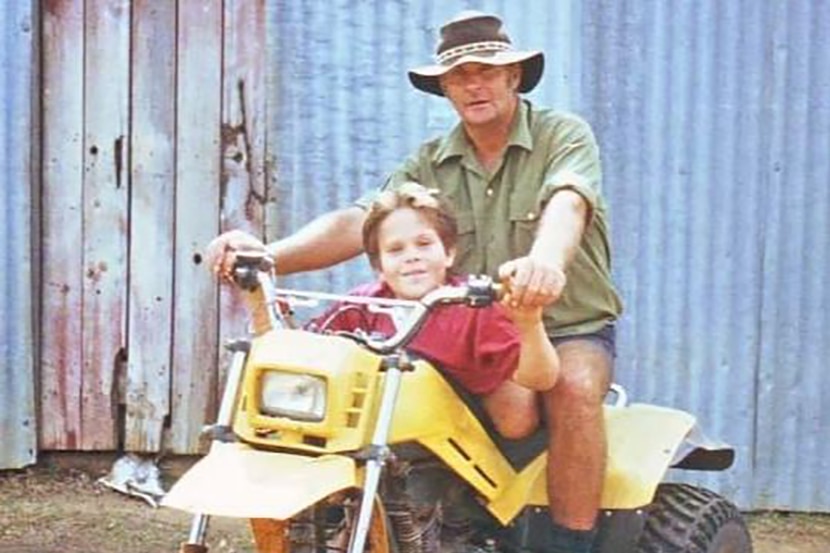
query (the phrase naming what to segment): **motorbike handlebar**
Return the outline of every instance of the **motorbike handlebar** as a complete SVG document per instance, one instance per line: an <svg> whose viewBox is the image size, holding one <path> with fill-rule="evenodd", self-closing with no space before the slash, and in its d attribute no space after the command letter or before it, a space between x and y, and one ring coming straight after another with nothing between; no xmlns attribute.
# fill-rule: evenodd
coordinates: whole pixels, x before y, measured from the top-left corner
<svg viewBox="0 0 830 553"><path fill-rule="evenodd" d="M281 296L298 298L335 300L367 304L383 304L387 306L401 306L411 308L411 313L391 337L385 338L376 338L369 335L349 334L349 337L357 341L371 351L381 355L393 353L408 344L423 326L432 310L440 305L463 304L473 308L485 307L500 299L506 290L504 285L493 281L490 277L482 275L470 275L464 284L438 287L419 300L395 300L356 296L351 296L283 289L276 288L271 278L263 278L263 273L270 275L274 267L274 262L272 258L260 252L237 252L233 270L233 280L242 289L252 293L261 287L268 288L262 291L269 302Z"/></svg>
<svg viewBox="0 0 830 553"><path fill-rule="evenodd" d="M488 276L482 275L471 275L463 285L444 286L434 290L418 301L413 302L413 311L408 320L391 337L384 339L374 339L370 337L362 337L358 340L370 350L381 355L392 353L409 343L423 326L432 310L440 305L463 304L473 308L485 307L500 299L506 289L503 285L495 282Z"/></svg>
<svg viewBox="0 0 830 553"><path fill-rule="evenodd" d="M250 252L240 251L236 253L233 269L233 279L236 285L249 292L253 292L261 285L259 277L260 273L270 273L274 267L274 260L269 256L261 252Z"/></svg>

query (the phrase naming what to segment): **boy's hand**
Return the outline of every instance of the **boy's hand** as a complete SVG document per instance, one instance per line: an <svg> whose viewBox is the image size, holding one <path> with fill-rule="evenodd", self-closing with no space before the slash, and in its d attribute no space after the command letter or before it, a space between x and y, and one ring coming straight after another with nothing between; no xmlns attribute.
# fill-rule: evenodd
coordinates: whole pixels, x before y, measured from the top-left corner
<svg viewBox="0 0 830 553"><path fill-rule="evenodd" d="M224 233L212 240L207 247L205 252L206 266L223 281L232 282L233 276L233 269L237 252L255 252L267 254L267 250L264 243L254 236L239 230L233 230Z"/></svg>
<svg viewBox="0 0 830 553"><path fill-rule="evenodd" d="M521 332L531 329L542 322L543 307L539 306L529 306L518 303L513 295L512 291L507 291L503 297L501 303L510 318Z"/></svg>

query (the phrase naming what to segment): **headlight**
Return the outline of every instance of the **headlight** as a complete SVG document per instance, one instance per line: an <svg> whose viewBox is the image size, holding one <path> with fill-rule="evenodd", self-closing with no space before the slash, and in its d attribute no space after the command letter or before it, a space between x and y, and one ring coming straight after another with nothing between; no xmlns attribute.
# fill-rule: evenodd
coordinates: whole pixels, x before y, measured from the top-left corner
<svg viewBox="0 0 830 553"><path fill-rule="evenodd" d="M271 416L279 416L302 421L323 421L326 409L326 382L323 378L310 375L265 371L261 379L260 406L260 413Z"/></svg>

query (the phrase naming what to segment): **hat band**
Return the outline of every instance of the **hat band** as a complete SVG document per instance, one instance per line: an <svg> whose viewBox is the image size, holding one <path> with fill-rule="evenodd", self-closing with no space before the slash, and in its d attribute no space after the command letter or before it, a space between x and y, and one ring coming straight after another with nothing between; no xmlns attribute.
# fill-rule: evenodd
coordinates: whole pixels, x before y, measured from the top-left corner
<svg viewBox="0 0 830 553"><path fill-rule="evenodd" d="M490 52L495 51L513 51L511 44L498 41L484 41L458 46L445 51L436 56L436 60L438 64L445 65L449 63L453 60L467 54L486 51Z"/></svg>

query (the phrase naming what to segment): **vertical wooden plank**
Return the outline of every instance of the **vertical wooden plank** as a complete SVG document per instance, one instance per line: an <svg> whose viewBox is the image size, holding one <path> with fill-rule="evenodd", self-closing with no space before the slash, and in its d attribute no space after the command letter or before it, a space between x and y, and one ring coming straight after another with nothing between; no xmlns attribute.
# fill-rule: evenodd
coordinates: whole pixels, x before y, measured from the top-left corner
<svg viewBox="0 0 830 553"><path fill-rule="evenodd" d="M265 0L254 0L246 2L225 2L224 30L222 136L222 163L221 222L223 230L242 229L264 238L264 215L267 196L264 161L265 157L266 99L265 81L266 45ZM220 334L223 340L238 337L245 332L246 311L239 293L223 286L220 303ZM219 384L224 384L224 369L227 365L228 354L221 355Z"/></svg>
<svg viewBox="0 0 830 553"><path fill-rule="evenodd" d="M278 197L278 120L276 115L281 101L279 90L280 66L277 58L280 54L279 43L281 22L285 20L284 7L277 2L266 1L264 12L264 30L265 38L262 44L265 53L264 76L265 97L263 130L264 138L264 181L268 197L264 208L264 232L266 240L270 242L281 237L280 230L279 203L282 199Z"/></svg>
<svg viewBox="0 0 830 553"><path fill-rule="evenodd" d="M80 402L82 330L81 325L83 282L81 276L82 210L83 46L83 3L72 0L48 0L43 3L43 185L42 202L43 224L42 233L43 272L42 285L43 311L41 331L40 445L43 450L78 449L81 426L81 406Z"/></svg>
<svg viewBox="0 0 830 553"><path fill-rule="evenodd" d="M223 160L222 220L224 229L241 228L260 235L263 228L264 206L266 199L264 155L266 118L265 107L266 103L265 76L264 66L266 61L265 12L265 0L255 0L248 2L225 2L224 34L222 136Z"/></svg>
<svg viewBox="0 0 830 553"><path fill-rule="evenodd" d="M215 416L216 402L218 319L217 283L202 262L205 245L219 233L220 140L221 91L222 0L180 0L179 11L177 87L176 240L172 369L172 410L170 434L165 446L175 453L194 453L198 451L200 429Z"/></svg>
<svg viewBox="0 0 830 553"><path fill-rule="evenodd" d="M115 422L118 397L115 388L115 379L119 353L125 341L127 228L127 200L128 186L126 169L128 128L130 0L86 0L84 111L85 115L84 162L84 230L83 253L84 279L83 302L83 334L82 429L79 448L90 450L113 450L117 445Z"/></svg>
<svg viewBox="0 0 830 553"><path fill-rule="evenodd" d="M163 424L169 413L172 290L175 151L175 58L176 0L134 0L133 6L131 63L133 71L131 93L132 116L131 125L131 160L128 349L125 431L125 450L139 452L155 452L160 450Z"/></svg>

